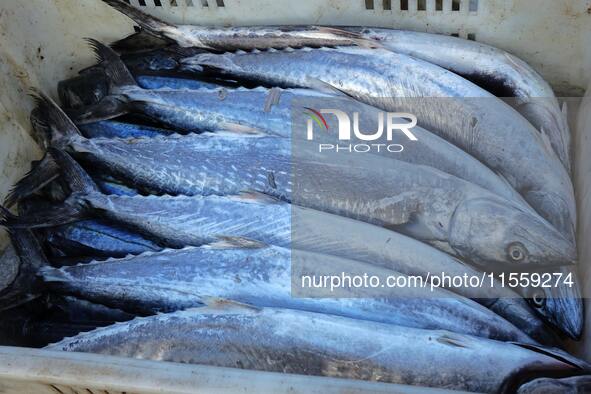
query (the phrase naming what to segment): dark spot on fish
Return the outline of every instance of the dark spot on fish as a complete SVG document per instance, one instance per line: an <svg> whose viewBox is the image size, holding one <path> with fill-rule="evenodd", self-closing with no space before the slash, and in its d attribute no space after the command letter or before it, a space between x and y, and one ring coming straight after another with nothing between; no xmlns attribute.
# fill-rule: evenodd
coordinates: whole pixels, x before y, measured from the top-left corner
<svg viewBox="0 0 591 394"><path fill-rule="evenodd" d="M444 227L442 223L440 222L438 222L438 224L442 229Z"/></svg>
<svg viewBox="0 0 591 394"><path fill-rule="evenodd" d="M237 283L241 283L241 280L239 275L235 275L234 281Z"/></svg>
<svg viewBox="0 0 591 394"><path fill-rule="evenodd" d="M227 97L227 93L226 89L223 88L218 90L218 96L219 100L223 100Z"/></svg>
<svg viewBox="0 0 591 394"><path fill-rule="evenodd" d="M386 242L386 244L390 243L391 239L391 237L389 237Z"/></svg>
<svg viewBox="0 0 591 394"><path fill-rule="evenodd" d="M268 184L274 189L277 189L277 186L275 180L274 173L272 172L268 172L267 177Z"/></svg>
<svg viewBox="0 0 591 394"><path fill-rule="evenodd" d="M478 123L478 119L476 117L472 117L470 125L472 129L475 129Z"/></svg>

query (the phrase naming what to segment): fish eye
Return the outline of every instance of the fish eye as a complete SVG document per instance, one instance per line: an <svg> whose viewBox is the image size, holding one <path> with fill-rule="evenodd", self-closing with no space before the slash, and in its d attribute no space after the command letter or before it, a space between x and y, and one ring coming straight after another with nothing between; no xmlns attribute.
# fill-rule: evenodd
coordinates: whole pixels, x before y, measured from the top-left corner
<svg viewBox="0 0 591 394"><path fill-rule="evenodd" d="M515 262L520 262L524 260L527 256L527 250L524 245L518 242L517 242L510 244L507 250L510 261L511 260Z"/></svg>
<svg viewBox="0 0 591 394"><path fill-rule="evenodd" d="M534 292L531 298L531 300L533 304L536 308L540 308L544 307L546 303L546 299L542 291L537 291L535 292Z"/></svg>

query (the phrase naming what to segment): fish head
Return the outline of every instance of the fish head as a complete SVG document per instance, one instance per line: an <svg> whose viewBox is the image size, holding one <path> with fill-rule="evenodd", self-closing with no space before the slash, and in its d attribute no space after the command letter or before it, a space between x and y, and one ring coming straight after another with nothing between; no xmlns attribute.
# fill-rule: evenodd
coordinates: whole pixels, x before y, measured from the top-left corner
<svg viewBox="0 0 591 394"><path fill-rule="evenodd" d="M512 267L518 267L522 269L548 267L552 267L573 264L576 258L576 250L574 245L558 231L542 218L533 212L523 209L507 200L492 197L470 199L463 201L456 209L451 220L449 238L451 247L462 257L466 260L489 269Z"/></svg>
<svg viewBox="0 0 591 394"><path fill-rule="evenodd" d="M562 274L562 278L548 287L533 287L525 289L523 293L530 304L543 318L547 322L554 327L574 340L580 339L583 330L584 322L584 308L579 286L574 270L568 267L562 267L557 270L556 274ZM558 277L552 273L554 280Z"/></svg>

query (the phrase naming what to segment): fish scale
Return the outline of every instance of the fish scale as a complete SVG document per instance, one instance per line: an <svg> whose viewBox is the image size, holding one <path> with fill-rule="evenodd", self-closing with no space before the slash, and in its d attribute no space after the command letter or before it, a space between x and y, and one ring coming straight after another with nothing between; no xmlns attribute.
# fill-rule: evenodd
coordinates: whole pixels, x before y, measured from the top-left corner
<svg viewBox="0 0 591 394"><path fill-rule="evenodd" d="M404 275L388 269L342 258L310 252L257 244L241 247L229 244L166 250L158 253L150 252L135 256L55 269L50 267L42 269L41 274L45 282L55 291L72 294L113 307L145 313L156 312L168 312L203 305L209 297L224 298L260 306L275 306L312 311L422 328L445 329L486 337L533 342L527 336L505 320L471 300L456 296L443 289L435 289L432 295L426 295L429 290L422 287L393 289L389 297L366 297L371 294L362 289L346 289L329 296L322 292L312 293L325 298L300 298L292 295L292 274L297 282L300 274L312 273L318 275L343 271L353 275L365 273L382 277Z"/></svg>
<svg viewBox="0 0 591 394"><path fill-rule="evenodd" d="M221 301L208 307L143 318L82 334L49 346L48 350L89 352L122 356L270 371L360 379L479 392L514 392L522 381L523 376L551 374L564 375L580 373L580 367L562 361L551 353L525 348L515 344L499 342L442 331L423 330L285 309L256 308ZM163 335L172 339L165 345L159 345Z"/></svg>

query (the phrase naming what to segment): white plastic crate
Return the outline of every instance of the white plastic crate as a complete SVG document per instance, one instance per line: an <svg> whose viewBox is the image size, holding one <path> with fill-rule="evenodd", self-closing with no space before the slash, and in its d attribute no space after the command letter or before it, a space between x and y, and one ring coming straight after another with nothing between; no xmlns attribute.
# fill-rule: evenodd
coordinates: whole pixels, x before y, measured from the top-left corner
<svg viewBox="0 0 591 394"><path fill-rule="evenodd" d="M526 60L552 84L559 96L582 96L591 79L591 0L130 0L131 4L171 22L211 25L303 24L380 26L456 35L501 47ZM41 152L29 135L29 114L33 103L27 95L30 86L54 94L58 81L73 75L76 71L92 63L92 55L82 37L93 37L107 43L132 32L132 22L97 0L1 0L0 9L0 199L4 198L10 187L29 169L30 161L40 157ZM13 393L128 392L139 393L238 392L312 392L333 393L382 392L417 393L425 390L409 387L214 368L111 358L93 355L59 354L42 351L0 347L0 392ZM591 163L591 96L578 116L571 107L575 160L575 184L579 213L579 253L583 284L589 279L588 261L591 257ZM585 341L571 347L578 354L591 357L591 346ZM0 246L6 242L6 234L0 234ZM591 285L583 291L589 296Z"/></svg>

